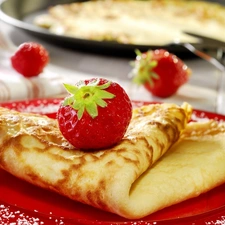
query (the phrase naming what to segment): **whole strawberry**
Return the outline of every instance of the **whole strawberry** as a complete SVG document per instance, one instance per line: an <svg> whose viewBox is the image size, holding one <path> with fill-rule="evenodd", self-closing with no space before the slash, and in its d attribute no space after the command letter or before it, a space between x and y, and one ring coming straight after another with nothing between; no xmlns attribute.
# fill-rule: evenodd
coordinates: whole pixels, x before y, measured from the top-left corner
<svg viewBox="0 0 225 225"><path fill-rule="evenodd" d="M15 53L11 58L11 63L13 68L19 73L26 77L30 77L39 75L43 70L49 61L49 55L46 49L41 45L37 43L31 42L27 42L20 45Z"/></svg>
<svg viewBox="0 0 225 225"><path fill-rule="evenodd" d="M131 120L132 112L132 107L130 99L122 87L118 84L102 78L96 79L92 79L78 82L75 86L64 84L65 87L70 94L63 102L58 109L57 117L60 130L64 137L76 148L85 150L100 149L109 147L120 141L123 137Z"/></svg>
<svg viewBox="0 0 225 225"><path fill-rule="evenodd" d="M150 50L144 53L137 50L136 53L137 55L136 60L133 64L134 68L132 72L134 76L133 81L139 85L143 84L146 89L154 95L160 97L164 97L162 98L168 97L176 93L180 86L181 86L187 82L192 71L185 65L183 61L176 56L163 49L158 49L154 51Z"/></svg>

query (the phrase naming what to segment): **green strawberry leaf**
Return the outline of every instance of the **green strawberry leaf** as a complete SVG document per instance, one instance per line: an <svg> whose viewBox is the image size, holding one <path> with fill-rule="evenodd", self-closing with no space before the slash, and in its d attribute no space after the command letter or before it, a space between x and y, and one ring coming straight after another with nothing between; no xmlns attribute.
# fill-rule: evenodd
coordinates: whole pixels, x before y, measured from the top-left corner
<svg viewBox="0 0 225 225"><path fill-rule="evenodd" d="M107 107L107 102L103 99L112 99L116 96L115 95L105 90L106 89L111 85L111 82L109 81L101 85L99 85L100 79L94 79L91 81L86 85L84 81L81 81L75 85L65 84L63 85L70 94L70 96L66 98L65 99L63 103L65 105L69 105L75 109L76 111L77 109L77 114L79 121L82 117L85 111L93 118L97 117L98 115L98 106L101 107Z"/></svg>
<svg viewBox="0 0 225 225"><path fill-rule="evenodd" d="M79 109L78 110L77 117L78 115L78 119L79 121L82 117L85 109L84 105L81 105Z"/></svg>
<svg viewBox="0 0 225 225"><path fill-rule="evenodd" d="M69 93L77 93L75 92L79 89L77 88L79 87L68 84L64 84L64 86Z"/></svg>
<svg viewBox="0 0 225 225"><path fill-rule="evenodd" d="M104 100L100 98L96 98L96 101L97 105L103 108L107 106L106 100L105 102Z"/></svg>
<svg viewBox="0 0 225 225"><path fill-rule="evenodd" d="M154 86L154 79L159 79L159 75L154 72L153 70L157 65L158 64L157 61L152 59L152 51L150 51L150 50L145 53L141 54L140 50L136 49L135 51L136 55L137 55L136 60L131 62L131 66L133 67L132 73L133 75L133 79L132 81L138 85L141 85L147 82L148 84L149 82L150 86Z"/></svg>
<svg viewBox="0 0 225 225"><path fill-rule="evenodd" d="M86 105L86 109L89 114L89 116L90 114L92 118L96 118L94 117L98 116L97 104L94 102L90 102Z"/></svg>

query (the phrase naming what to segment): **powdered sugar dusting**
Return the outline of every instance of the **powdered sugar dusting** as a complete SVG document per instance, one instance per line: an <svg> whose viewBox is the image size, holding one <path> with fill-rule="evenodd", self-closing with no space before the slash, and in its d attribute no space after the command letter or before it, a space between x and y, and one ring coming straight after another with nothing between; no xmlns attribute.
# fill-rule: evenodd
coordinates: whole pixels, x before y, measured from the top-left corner
<svg viewBox="0 0 225 225"><path fill-rule="evenodd" d="M41 104L37 106L30 105L26 107L22 108L22 107L19 109L20 111L29 112L39 113L44 114L53 113L57 112L59 105L55 104L51 104L45 105L46 104Z"/></svg>
<svg viewBox="0 0 225 225"><path fill-rule="evenodd" d="M206 225L225 225L225 216L221 216L223 217L219 218L214 222L215 221L207 222Z"/></svg>
<svg viewBox="0 0 225 225"><path fill-rule="evenodd" d="M29 216L30 215L24 213L19 210L12 210L10 206L6 207L7 206L3 205L4 204L0 205L0 224L3 225L41 225L46 224L37 217L35 217Z"/></svg>
<svg viewBox="0 0 225 225"><path fill-rule="evenodd" d="M28 101L30 100L25 101L9 103L4 103L0 104L0 106L23 112L33 113L44 114L49 114L56 113L62 100L63 99L57 98L59 99L40 99L34 100Z"/></svg>
<svg viewBox="0 0 225 225"><path fill-rule="evenodd" d="M3 204L0 204L0 225L65 225L65 224L62 218L56 218L50 215L49 217L43 218L39 217L37 211L31 212L24 212L16 207L12 206L7 206Z"/></svg>
<svg viewBox="0 0 225 225"><path fill-rule="evenodd" d="M217 116L217 114L213 114L210 116L209 117L210 113L208 113L201 111L203 112L199 111L193 111L191 118L191 120L199 122L205 122L210 120L211 119L212 119L219 122L223 122L225 121L225 117Z"/></svg>

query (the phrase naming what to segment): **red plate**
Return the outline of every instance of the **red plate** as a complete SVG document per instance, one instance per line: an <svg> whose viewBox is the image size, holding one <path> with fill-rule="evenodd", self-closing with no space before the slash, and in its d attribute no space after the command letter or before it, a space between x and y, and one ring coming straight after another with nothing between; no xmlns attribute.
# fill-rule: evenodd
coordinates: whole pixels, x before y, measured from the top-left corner
<svg viewBox="0 0 225 225"><path fill-rule="evenodd" d="M71 200L52 192L41 189L16 178L0 169L0 225L79 225L77 224L97 225L176 225L180 224L185 225L225 225L225 184L197 197L167 208L157 212L140 220L128 220L113 214L106 212L97 209ZM2 106L20 111L24 111L45 114L50 117L54 118L61 99L37 99L37 100L13 102L9 103L1 103L0 106ZM213 119L225 121L225 116L198 110L194 110L193 116L192 120ZM133 102L134 106L142 105L146 102Z"/></svg>

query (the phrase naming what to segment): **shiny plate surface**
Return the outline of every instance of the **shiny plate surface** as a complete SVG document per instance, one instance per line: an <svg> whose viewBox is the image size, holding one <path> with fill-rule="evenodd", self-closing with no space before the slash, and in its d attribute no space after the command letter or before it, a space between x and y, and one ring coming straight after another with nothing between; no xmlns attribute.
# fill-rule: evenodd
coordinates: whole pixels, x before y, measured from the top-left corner
<svg viewBox="0 0 225 225"><path fill-rule="evenodd" d="M41 189L16 178L0 169L0 178L1 182L0 189L0 225L24 224L35 225L40 225L44 224L53 225L78 225L82 224L105 225L174 225L182 224L187 225L214 225L218 224L223 225L225 222L225 184L197 197L159 211L140 220L131 221L110 213L99 210L94 208L71 200L52 192ZM21 111L31 112L44 114L54 119L59 105L62 99L37 99L36 100L1 103L0 106ZM192 120L213 119L225 121L225 116L209 112L198 110L194 110ZM134 107L149 103L145 102L136 101L132 103Z"/></svg>

